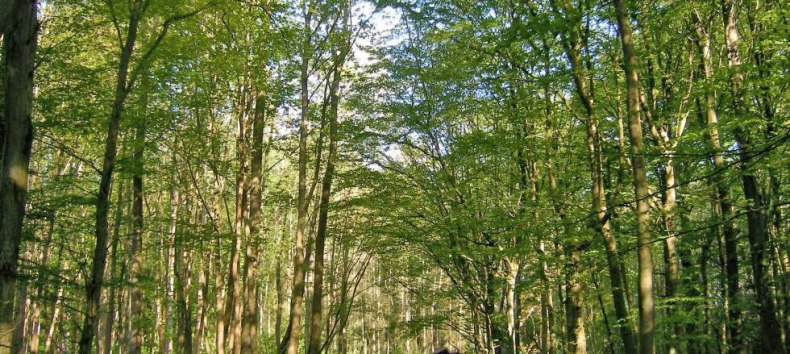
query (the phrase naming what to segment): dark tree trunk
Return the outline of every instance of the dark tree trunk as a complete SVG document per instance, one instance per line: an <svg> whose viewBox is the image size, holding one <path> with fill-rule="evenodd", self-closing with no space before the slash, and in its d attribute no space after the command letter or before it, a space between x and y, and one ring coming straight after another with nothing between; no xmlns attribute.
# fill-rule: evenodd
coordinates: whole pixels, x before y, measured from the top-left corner
<svg viewBox="0 0 790 354"><path fill-rule="evenodd" d="M127 331L126 337L127 353L132 354L140 354L143 343L143 333L140 327L141 320L145 315L145 308L144 291L139 283L142 270L142 242L144 222L143 213L143 180L146 121L144 117L139 117L136 126L132 160L134 167L132 179L132 192L133 196L132 211L132 231L129 235L128 264L128 268L130 279L127 292L131 296L128 301L129 307ZM143 109L147 108L147 93L144 99Z"/></svg>
<svg viewBox="0 0 790 354"><path fill-rule="evenodd" d="M0 112L0 150L0 346L12 347L12 352L23 350L19 343L11 343L12 328L20 321L14 315L14 304L23 220L27 196L28 173L33 136L31 116L33 92L34 55L36 50L38 26L37 17L37 2L32 0L7 0L0 10L4 10L0 31L3 35L3 66L0 70L3 74L2 112Z"/></svg>
<svg viewBox="0 0 790 354"><path fill-rule="evenodd" d="M325 243L328 231L328 214L337 153L337 140L339 96L338 94L344 62L349 49L350 43L346 42L344 47L340 48L340 55L335 58L333 74L329 95L330 104L329 141L329 154L327 158L327 165L322 184L318 225L315 247L314 282L311 313L310 334L307 347L307 354L320 354L322 348L320 327L322 315L322 307L324 268L324 257ZM347 2L343 10L344 14L344 23L343 27L344 37L348 35L348 24L350 13Z"/></svg>
<svg viewBox="0 0 790 354"><path fill-rule="evenodd" d="M767 249L768 232L766 216L767 208L754 171L748 165L753 157L751 137L749 132L745 131L741 126L736 125L735 136L739 149L739 157L741 164L741 178L744 194L748 204L746 211L748 234L755 292L759 306L761 351L765 353L785 353L778 320L768 277L769 273L766 268L765 253ZM741 62L739 46L739 35L737 25L737 7L735 2L731 0L721 0L723 12L728 61L733 110L738 117L746 117L747 111L742 90L743 77L740 71Z"/></svg>
<svg viewBox="0 0 790 354"><path fill-rule="evenodd" d="M79 341L79 354L87 354L91 352L94 337L98 331L98 317L107 258L108 228L109 197L116 160L118 138L120 129L120 120L130 88L128 84L129 65L136 41L139 22L142 15L142 0L136 0L130 17L124 46L121 51L114 99L108 122L108 128L104 155L101 172L101 178L96 200L95 231L95 245L91 271L85 285L86 295L86 308Z"/></svg>

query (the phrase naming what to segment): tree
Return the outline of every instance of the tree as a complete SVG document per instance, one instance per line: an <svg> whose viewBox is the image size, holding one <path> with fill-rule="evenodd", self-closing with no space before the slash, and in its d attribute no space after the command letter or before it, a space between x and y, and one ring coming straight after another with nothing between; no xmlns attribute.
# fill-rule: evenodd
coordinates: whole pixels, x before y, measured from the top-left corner
<svg viewBox="0 0 790 354"><path fill-rule="evenodd" d="M766 242L768 237L765 213L765 204L764 197L759 189L755 173L746 166L753 154L753 145L750 134L740 127L736 127L734 133L736 141L739 147L739 156L744 196L749 204L746 211L751 260L756 295L759 305L759 311L761 326L761 342L763 350L774 353L784 353L785 349L782 341L771 292L767 285L767 276L765 265ZM737 27L737 7L733 1L723 1L722 4L727 50L728 65L730 69L730 86L732 93L732 106L734 114L742 116L747 114L741 87L743 80L740 67L741 63L739 45L739 33Z"/></svg>
<svg viewBox="0 0 790 354"><path fill-rule="evenodd" d="M301 113L299 123L299 142L298 175L297 220L294 253L293 287L291 296L290 315L288 329L286 336L286 346L284 352L288 354L297 354L301 329L302 311L305 286L304 282L305 274L305 259L304 241L308 210L307 189L307 123L310 105L308 87L311 51L310 47L312 35L311 21L312 17L312 4L305 0L302 4L302 10L304 18L301 53L300 90L300 105Z"/></svg>
<svg viewBox="0 0 790 354"><path fill-rule="evenodd" d="M176 15L166 19L163 23L161 31L157 34L153 42L144 53L139 64L132 68L131 63L132 56L137 40L140 22L150 6L150 0L135 0L130 10L126 30L123 35L111 1L109 5L113 22L118 34L118 43L120 47L116 86L111 111L108 118L107 132L104 152L104 156L100 173L101 177L96 200L95 245L91 272L85 286L86 294L86 311L82 326L80 341L80 353L89 353L94 337L98 331L98 315L107 257L109 197L116 161L118 138L121 129L120 124L121 116L124 110L127 98L148 61L159 46L174 22L178 21L191 16L201 9L188 13Z"/></svg>
<svg viewBox="0 0 790 354"><path fill-rule="evenodd" d="M647 354L655 352L654 340L655 322L655 305L653 297L653 272L651 248L652 241L649 229L649 190L643 153L642 130L640 100L640 85L637 70L637 58L634 48L628 10L624 0L615 0L614 4L620 38L622 43L624 68L626 77L629 136L631 142L632 162L637 212L639 274L638 279L640 324L640 353Z"/></svg>
<svg viewBox="0 0 790 354"><path fill-rule="evenodd" d="M24 351L15 333L13 343L11 337L15 327L21 323L15 314L15 306L20 250L22 238L28 186L29 168L33 138L32 110L33 106L33 75L35 67L34 58L36 51L38 31L38 2L31 0L15 0L3 5L0 9L0 17L4 20L0 30L3 40L2 74L3 86L2 116L0 116L0 133L3 137L0 141L0 209L0 269L0 339L0 346L10 348L13 353Z"/></svg>
<svg viewBox="0 0 790 354"><path fill-rule="evenodd" d="M339 43L334 50L332 67L333 71L331 85L329 89L329 149L326 168L323 179L321 189L319 216L315 247L314 283L311 313L310 334L307 346L307 354L320 354L323 346L321 340L321 327L323 296L324 260L325 245L327 234L328 214L337 153L339 102L339 93L342 71L345 60L350 50L351 40L349 25L350 11L350 2L345 2L341 7L341 14L343 23L341 29L341 36L337 39Z"/></svg>

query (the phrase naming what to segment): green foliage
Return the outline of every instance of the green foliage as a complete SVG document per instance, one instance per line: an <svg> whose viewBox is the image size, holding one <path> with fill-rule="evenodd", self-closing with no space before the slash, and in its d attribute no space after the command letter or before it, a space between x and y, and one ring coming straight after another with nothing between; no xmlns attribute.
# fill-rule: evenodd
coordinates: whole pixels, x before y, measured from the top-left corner
<svg viewBox="0 0 790 354"><path fill-rule="evenodd" d="M121 346L128 313L128 289L139 286L149 307L134 325L145 330L146 349L154 350L168 342L176 348L186 320L200 333L204 352L215 352L216 322L225 315L232 252L241 251L238 267L244 269L247 245L259 243L257 279L252 279L267 330L257 330L261 353L274 353L282 338L275 338L273 319L281 315L280 336L285 332L292 280L292 236L296 231L301 58L309 62L307 127L308 249L312 250L329 142L328 88L338 50L352 37L351 62L341 72L337 167L330 204L322 331L329 353L344 344L348 352L388 348L390 353L423 352L435 345L456 344L467 352L483 352L496 343L509 343L508 332L518 325L522 352L537 351L551 333L556 350L566 349L569 290L580 285L589 352L623 351L620 328L636 324L637 228L621 48L611 4L582 1L353 1L351 34L340 30L342 2L146 0L130 70L136 77L123 109L110 217L111 246L101 311L115 304L112 334ZM735 324L725 309L743 309L741 337L745 346L759 349L760 327L747 215L753 202L743 191L743 176L756 176L768 233L765 261L779 314L787 318L787 214L790 156L788 149L788 9L779 2L738 2L741 67L729 67L720 4L684 1L629 1L638 60L653 252L658 348L708 352L729 345L720 329ZM22 262L32 306L61 317L35 319L42 329L53 323L54 352L74 352L94 243L95 204L124 35L132 12L131 1L52 0L41 3L43 14L35 79L35 141ZM249 189L237 190L238 177L248 172L254 114L265 115L262 218L256 235L237 227L236 212L249 202ZM132 177L138 173L144 178L143 268L138 283L129 283ZM735 225L740 296L730 301L726 292L726 253L721 235L727 222ZM621 258L628 309L625 323L616 323L610 261ZM675 237L678 242L680 296L669 296L664 244ZM711 78L706 77L695 15L712 42ZM596 164L600 164L606 223L597 219L593 195ZM731 220L723 220L717 186L728 192L734 210ZM724 168L713 165L712 133L720 139ZM303 41L303 5L310 9L312 37ZM676 187L677 203L669 213L664 204L670 187ZM574 68L566 51L578 45L582 67ZM740 128L752 141L742 156L736 133ZM593 100L589 112L576 87L582 84ZM617 251L602 237L604 224L611 228ZM732 89L733 73L744 74L742 91ZM675 168L675 186L666 186L667 167ZM141 147L134 137L137 127L146 128ZM708 107L717 114L718 124L708 124ZM143 160L134 159L135 148L143 148ZM745 108L733 104L741 93ZM266 106L256 111L258 96ZM241 138L240 122L249 132Z"/></svg>

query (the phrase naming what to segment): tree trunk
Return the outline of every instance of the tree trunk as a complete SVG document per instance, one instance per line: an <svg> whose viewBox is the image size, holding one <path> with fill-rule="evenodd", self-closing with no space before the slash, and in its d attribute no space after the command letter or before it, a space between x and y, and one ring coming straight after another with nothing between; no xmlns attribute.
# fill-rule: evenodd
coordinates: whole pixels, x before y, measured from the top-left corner
<svg viewBox="0 0 790 354"><path fill-rule="evenodd" d="M679 307L677 301L680 297L680 259L678 254L677 245L678 240L675 231L674 220L677 195L675 181L675 171L672 160L671 159L665 164L663 173L664 183L664 192L662 209L664 222L664 227L666 234L666 239L664 243L664 259L666 275L665 279L666 289L666 295L669 300L674 302L668 304L668 316L672 316L676 312ZM675 354L679 348L683 352L687 352L683 348L682 343L678 342L678 336L682 335L682 326L675 326L671 337L670 350L670 354Z"/></svg>
<svg viewBox="0 0 790 354"><path fill-rule="evenodd" d="M218 354L223 354L225 351L225 318L223 306L225 303L222 269L222 257L221 238L215 235L214 250L214 278L215 304L214 308L215 312L215 352ZM220 203L219 188L218 193L215 203L216 210L219 210Z"/></svg>
<svg viewBox="0 0 790 354"><path fill-rule="evenodd" d="M176 281L175 276L175 257L178 227L178 220L180 201L180 195L178 189L178 180L177 176L178 164L177 156L178 142L176 137L173 146L172 161L170 181L169 201L170 213L170 223L167 235L167 245L165 265L166 292L163 303L163 315L165 318L164 330L166 338L160 348L160 353L164 354L172 352L172 338L169 334L173 323L173 314L171 302L176 292L175 286ZM188 354L192 353L184 352Z"/></svg>
<svg viewBox="0 0 790 354"><path fill-rule="evenodd" d="M767 211L763 195L759 187L756 174L748 165L753 157L751 137L749 132L745 130L740 126L735 127L735 138L739 148L740 171L744 194L748 204L746 212L748 233L755 291L759 306L761 351L767 353L785 353L784 343L781 336L779 323L776 317L776 311L766 268L765 253L767 249L768 233L766 215ZM743 117L748 114L743 96L742 87L743 78L740 66L739 35L737 25L737 10L736 3L731 0L722 0L728 61L733 110L736 116Z"/></svg>
<svg viewBox="0 0 790 354"><path fill-rule="evenodd" d="M282 263L281 255L276 255L275 274L276 301L275 318L275 339L278 340L282 337L282 320L284 313L284 287ZM282 235L287 234L288 228L288 220L287 215L284 215Z"/></svg>
<svg viewBox="0 0 790 354"><path fill-rule="evenodd" d="M63 293L63 286L61 285L56 289L55 296L52 310L48 317L50 322L46 332L44 348L44 353L50 354L54 352L52 345L54 337L55 332L60 314L61 302L62 302L61 298Z"/></svg>
<svg viewBox="0 0 790 354"><path fill-rule="evenodd" d="M30 319L29 316L30 300L28 292L29 288L29 285L27 281L22 281L21 284L17 284L16 301L16 314L18 317L12 334L11 349L11 354L22 354L27 353L25 333Z"/></svg>
<svg viewBox="0 0 790 354"><path fill-rule="evenodd" d="M124 219L124 207L125 203L124 194L124 184L122 180L117 189L116 205L114 219L112 240L110 254L110 277L118 277L117 261L118 255L118 244L120 236L121 227ZM108 295L107 313L105 315L104 331L101 340L103 341L101 351L98 353L109 354L112 352L113 340L113 333L116 317L116 293L117 286L112 286Z"/></svg>
<svg viewBox="0 0 790 354"><path fill-rule="evenodd" d="M591 274L592 280L602 318L606 335L606 339L607 345L611 354L616 354L615 345L610 326L605 306L599 289L599 284L594 270Z"/></svg>
<svg viewBox="0 0 790 354"><path fill-rule="evenodd" d="M222 237L220 237L219 222L213 225L214 233L213 256L214 298L214 335L215 344L214 351L218 354L223 354L225 351L225 326L226 320L223 306L225 303L225 292L223 280L222 265ZM221 208L223 200L222 196L223 184L218 175L214 175L214 189L215 193L212 208L212 214L217 216L215 220L219 218ZM216 139L212 139L212 152L215 156L219 154L219 144L215 143ZM212 120L210 128L213 137L217 135L217 123ZM227 223L230 224L230 219Z"/></svg>
<svg viewBox="0 0 790 354"><path fill-rule="evenodd" d="M566 290L567 294L566 303L566 324L568 353L582 354L587 352L586 334L584 324L584 288L582 284L580 272L577 268L580 260L580 250L578 246L570 245L566 247Z"/></svg>
<svg viewBox="0 0 790 354"><path fill-rule="evenodd" d="M597 120L594 107L594 91L588 86L582 61L582 48L579 27L581 23L577 23L574 28L563 40L565 51L571 64L574 84L576 92L582 102L586 112L587 146L591 177L592 203L592 208L596 218L592 223L596 233L603 239L606 251L607 264L609 272L616 317L624 347L624 352L628 354L636 354L637 350L635 341L628 316L628 308L626 300L624 268L617 249L617 241L612 233L610 219L612 214L607 210L605 186L603 182L602 163L602 154ZM565 8L565 14L571 13L575 10Z"/></svg>
<svg viewBox="0 0 790 354"><path fill-rule="evenodd" d="M728 188L721 172L726 168L719 136L715 91L710 86L714 75L709 33L704 27L700 16L694 11L694 16L697 38L697 44L702 56L701 62L706 83L705 88L705 121L707 133L708 146L711 152L713 163L717 173L712 174L711 183L715 186L719 217L717 221L722 225L725 249L726 290L725 294L727 306L728 327L728 338L732 347L737 354L743 350L740 338L741 314L738 304L739 291L737 247L736 234L733 221L733 213Z"/></svg>
<svg viewBox="0 0 790 354"><path fill-rule="evenodd" d="M130 62L137 36L138 26L142 12L142 0L136 0L130 16L125 42L121 52L117 76L117 82L113 104L109 118L106 142L101 174L101 179L96 200L95 245L90 276L85 283L86 297L86 308L79 343L79 354L90 354L97 329L100 303L107 258L109 196L116 160L118 136L120 129L120 120L130 88L127 83Z"/></svg>
<svg viewBox="0 0 790 354"><path fill-rule="evenodd" d="M34 54L36 49L38 26L37 16L38 6L35 0L13 0L4 5L7 16L0 25L3 36L3 69L3 100L0 115L0 175L0 347L11 347L12 353L24 349L13 344L11 333L21 318L15 317L14 303L20 248L22 237L22 222L24 218L28 184L28 173L33 137L31 116L33 92Z"/></svg>
<svg viewBox="0 0 790 354"><path fill-rule="evenodd" d="M304 239L307 217L308 202L306 196L307 138L307 122L309 114L309 97L308 84L309 74L311 26L310 21L312 14L308 4L304 4L304 21L300 84L301 88L301 113L299 129L300 134L299 143L297 215L297 224L294 251L294 271L289 323L287 345L284 349L287 354L297 354L301 330L301 326L305 285L305 268Z"/></svg>
<svg viewBox="0 0 790 354"><path fill-rule="evenodd" d="M132 181L133 202L132 209L132 231L129 236L128 263L128 270L130 277L128 287L130 311L127 319L128 323L127 327L126 342L128 354L140 354L143 343L143 330L140 326L145 313L146 304L144 298L144 291L139 283L142 270L142 236L144 224L143 213L143 177L146 122L144 117L138 117L133 152L132 162L134 166ZM147 94L144 94L143 107L147 109Z"/></svg>
<svg viewBox="0 0 790 354"><path fill-rule="evenodd" d="M175 248L174 270L175 282L175 291L177 315L177 342L183 353L191 353L193 344L192 335L192 318L191 311L188 300L189 298L189 276L187 255L188 251L184 246L184 242L178 242Z"/></svg>
<svg viewBox="0 0 790 354"><path fill-rule="evenodd" d="M676 316L680 294L680 258L678 252L678 244L677 229L675 220L677 203L676 171L675 166L676 146L684 132L687 115L682 111L677 111L678 118L671 118L672 114L667 114L665 109L657 110L657 96L660 91L656 88L655 67L653 57L647 56L647 71L646 86L640 92L640 104L643 109L649 131L653 138L653 142L660 153L661 157L657 171L662 198L661 208L664 239L663 248L665 295L667 299L666 314L670 319ZM665 102L680 101L679 110L683 107L691 94L693 74L696 70L693 65L694 52L692 47L689 53L689 71L688 96L677 99L674 93L665 80L661 80L662 89L659 94L663 96ZM676 323L669 332L669 339L666 344L668 353L675 354L679 350L685 354L684 343L678 341L679 336L683 336L684 327L671 320ZM650 40L653 38L648 34L643 34L645 46L644 52L654 53ZM660 54L658 67L668 71L668 67L662 67ZM646 12L643 16L649 16Z"/></svg>
<svg viewBox="0 0 790 354"><path fill-rule="evenodd" d="M622 45L627 92L627 102L629 121L628 125L632 156L632 167L634 175L634 184L637 209L637 219L639 278L638 284L640 325L639 330L641 354L651 354L655 352L654 340L655 322L655 306L653 296L653 268L652 264L649 210L649 191L643 149L642 127L640 112L640 91L637 69L637 59L633 45L628 11L624 0L615 0L614 4L617 20L617 24Z"/></svg>
<svg viewBox="0 0 790 354"><path fill-rule="evenodd" d="M541 353L548 354L554 353L554 311L552 291L548 271L548 262L544 259L548 257L545 250L545 243L541 241L540 248L541 256L543 259L540 266L541 286L540 303L541 301Z"/></svg>
<svg viewBox="0 0 790 354"><path fill-rule="evenodd" d="M196 307L198 311L194 342L192 353L185 353L188 354L198 354L202 352L201 347L208 348L208 342L204 341L206 336L207 328L208 309L209 303L207 299L209 292L209 287L208 280L210 277L210 260L205 260L200 264L203 268L200 273L198 282L199 288L197 296ZM201 241L201 250L204 250L203 246Z"/></svg>
<svg viewBox="0 0 790 354"><path fill-rule="evenodd" d="M347 43L339 49L340 53L334 60L334 67L331 85L329 92L330 107L329 138L329 150L326 169L322 184L320 203L318 226L315 244L315 255L312 305L311 312L311 323L310 334L307 349L307 354L320 354L322 347L320 326L322 317L324 265L324 254L328 223L328 214L337 153L337 136L339 97L338 93L346 56L349 50L350 43ZM349 41L348 34L348 23L350 15L347 1L342 10L344 14L344 24L342 29L345 41Z"/></svg>
<svg viewBox="0 0 790 354"><path fill-rule="evenodd" d="M257 286L258 282L257 275L260 249L259 245L262 197L262 189L264 184L263 165L264 146L263 138L266 122L266 98L261 95L256 98L252 130L252 146L250 168L250 187L249 192L250 196L249 217L248 223L249 227L244 274L245 274L245 288L244 305L242 317L242 328L240 349L242 353L258 353L258 323L257 319L258 301Z"/></svg>
<svg viewBox="0 0 790 354"><path fill-rule="evenodd" d="M247 226L244 221L247 215L248 192L246 187L247 181L246 169L247 165L247 150L248 146L247 139L247 105L246 101L247 89L243 87L238 94L237 111L238 116L237 155L238 168L236 182L236 202L233 243L232 243L228 277L228 293L225 310L225 331L228 347L231 353L238 353L238 340L240 336L242 302L241 295L242 288L241 279L241 257L242 237Z"/></svg>

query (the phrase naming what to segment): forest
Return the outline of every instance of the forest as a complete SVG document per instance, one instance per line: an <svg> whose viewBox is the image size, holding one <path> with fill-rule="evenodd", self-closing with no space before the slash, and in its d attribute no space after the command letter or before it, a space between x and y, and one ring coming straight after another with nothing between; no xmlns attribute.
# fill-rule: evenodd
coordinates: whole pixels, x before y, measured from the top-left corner
<svg viewBox="0 0 790 354"><path fill-rule="evenodd" d="M36 353L399 354L439 353L540 354L785 354L790 345L790 5L781 0L4 0L0 2L0 297L0 354Z"/></svg>

